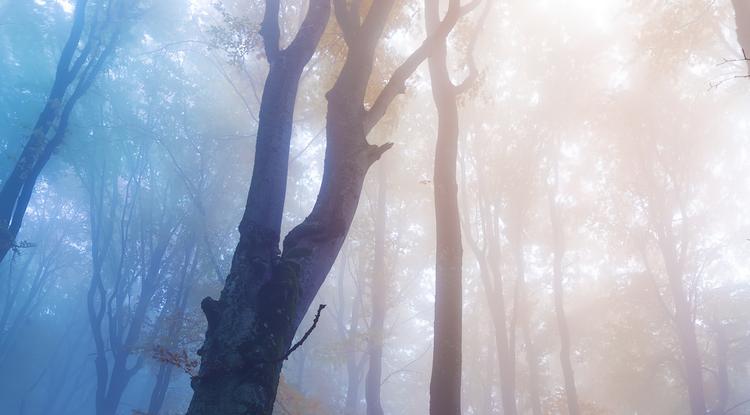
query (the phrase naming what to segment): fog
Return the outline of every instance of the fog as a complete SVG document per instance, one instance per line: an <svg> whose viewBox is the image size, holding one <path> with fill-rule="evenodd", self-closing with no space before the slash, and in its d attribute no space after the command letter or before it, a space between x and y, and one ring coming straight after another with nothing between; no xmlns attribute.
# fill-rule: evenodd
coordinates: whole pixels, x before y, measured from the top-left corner
<svg viewBox="0 0 750 415"><path fill-rule="evenodd" d="M750 4L745 0L463 0L0 0L0 415L205 415L560 414L571 415L750 414L750 64L743 49L750 49Z"/></svg>

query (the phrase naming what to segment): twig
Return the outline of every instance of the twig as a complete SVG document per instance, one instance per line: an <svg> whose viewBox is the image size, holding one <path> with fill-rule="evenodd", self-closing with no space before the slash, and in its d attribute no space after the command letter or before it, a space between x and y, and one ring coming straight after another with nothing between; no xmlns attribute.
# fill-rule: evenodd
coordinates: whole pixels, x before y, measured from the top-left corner
<svg viewBox="0 0 750 415"><path fill-rule="evenodd" d="M750 399L746 399L746 400L740 402L734 405L728 409L724 411L724 414L728 414L734 410L746 404L750 403Z"/></svg>
<svg viewBox="0 0 750 415"><path fill-rule="evenodd" d="M313 322L311 326L305 333L300 340L296 343L280 358L273 363L281 362L287 360L294 351L300 347L307 339L311 334L317 325L322 311L326 306L325 304L320 304L315 316Z"/></svg>

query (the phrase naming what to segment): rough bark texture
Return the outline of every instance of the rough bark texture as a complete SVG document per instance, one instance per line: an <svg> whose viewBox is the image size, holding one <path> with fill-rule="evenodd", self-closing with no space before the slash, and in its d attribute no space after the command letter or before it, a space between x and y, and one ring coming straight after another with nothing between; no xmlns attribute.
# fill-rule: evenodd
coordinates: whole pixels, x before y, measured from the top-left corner
<svg viewBox="0 0 750 415"><path fill-rule="evenodd" d="M285 237L281 254L278 245L285 189L294 98L301 73L314 51L331 12L328 0L312 0L300 31L287 49L279 50L278 0L268 0L261 32L270 64L270 70L262 98L256 149L256 159L245 214L239 227L240 238L226 283L218 301L207 297L201 304L209 324L205 341L199 352L202 361L199 373L192 381L194 393L187 415L271 415L282 364L280 359L289 348L296 330L335 261L350 227L358 204L365 176L370 167L392 144L377 146L367 143L366 135L382 115L365 109L365 94L373 68L375 50L382 35L395 0L373 2L361 24L358 10L351 10L344 0L335 0L336 12L348 49L344 64L334 85L327 95L327 142L321 187L312 211L306 219ZM383 111L399 92L393 85L406 79L424 58L415 59L413 54L395 73L376 101ZM416 51L424 55L432 43L433 35ZM450 31L441 26L440 33Z"/></svg>
<svg viewBox="0 0 750 415"><path fill-rule="evenodd" d="M378 169L378 191L375 224L375 239L374 262L371 293L372 311L368 341L368 353L369 363L365 386L367 409L367 415L384 415L381 399L382 362L387 293L387 279L385 267L385 248L387 181L385 166L381 164Z"/></svg>
<svg viewBox="0 0 750 415"><path fill-rule="evenodd" d="M301 282L301 253L281 256L279 250L280 229L286 188L288 160L295 100L302 71L312 56L329 18L330 5L328 0L313 0L298 34L286 49L279 50L279 1L268 0L261 30L270 67L261 102L254 169L244 215L239 227L240 239L236 248L229 275L218 301L207 297L201 304L209 325L205 341L199 352L201 363L199 374L191 380L194 394L188 410L189 415L271 414L276 395L282 363L281 358L290 346L299 321Z"/></svg>

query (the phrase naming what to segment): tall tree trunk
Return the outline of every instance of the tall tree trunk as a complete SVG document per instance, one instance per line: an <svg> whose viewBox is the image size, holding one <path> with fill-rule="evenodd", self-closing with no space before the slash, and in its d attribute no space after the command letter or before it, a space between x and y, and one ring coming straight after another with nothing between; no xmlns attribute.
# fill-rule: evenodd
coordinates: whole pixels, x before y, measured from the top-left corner
<svg viewBox="0 0 750 415"><path fill-rule="evenodd" d="M434 168L434 184L436 223L436 262L435 295L434 345L430 393L430 415L457 415L461 413L462 335L462 246L457 193L456 172L458 141L458 111L455 86L450 79L447 64L447 46L445 40L437 45L428 60L433 96L438 115L438 129ZM428 32L439 25L439 0L425 0L425 13Z"/></svg>
<svg viewBox="0 0 750 415"><path fill-rule="evenodd" d="M565 251L564 228L556 201L559 176L557 163L555 159L554 172L554 190L550 192L549 197L550 214L553 236L553 288L555 315L560 339L560 360L563 376L567 407L569 415L579 415L580 411L573 368L571 360L571 346L569 329L564 307L564 286L563 281L564 277L562 263Z"/></svg>
<svg viewBox="0 0 750 415"><path fill-rule="evenodd" d="M677 335L682 353L683 366L685 371L685 378L687 385L689 401L692 415L705 415L706 409L703 380L703 368L695 330L695 322L693 318L693 313L685 294L681 279L679 282L670 277L670 287L673 293L673 297L675 304L675 320Z"/></svg>
<svg viewBox="0 0 750 415"><path fill-rule="evenodd" d="M210 415L271 414L277 391L283 357L295 333L300 289L299 265L279 256L280 230L285 196L293 115L299 82L303 70L312 56L329 18L330 4L328 0L311 0L307 14L297 35L286 49L279 49L279 0L267 0L261 31L270 67L262 95L256 144L255 162L245 211L239 226L240 239L234 253L229 276L218 301L207 297L200 303L208 321L208 328L203 346L197 351L201 358L199 373L191 382L194 393L187 414L192 415Z"/></svg>
<svg viewBox="0 0 750 415"><path fill-rule="evenodd" d="M171 380L172 372L174 368L173 364L164 363L159 366L159 368L149 401L148 411L147 415L158 415L160 412L165 400L167 391Z"/></svg>
<svg viewBox="0 0 750 415"><path fill-rule="evenodd" d="M368 341L368 353L369 363L365 386L367 409L367 415L384 415L381 400L382 359L387 297L387 279L385 265L385 246L387 195L387 183L386 166L381 162L378 168L378 188L377 203L375 215L375 243L371 293L372 311Z"/></svg>
<svg viewBox="0 0 750 415"><path fill-rule="evenodd" d="M454 25L460 10L453 8L453 18L434 33L397 69L369 110L365 110L365 97L374 63L375 52L396 0L382 0L372 3L364 20L360 22L359 10L352 10L345 0L335 0L337 18L348 47L346 58L335 83L327 95L326 147L322 182L314 207L308 217L285 237L281 253L278 246L285 189L294 98L302 69L312 56L328 19L330 4L325 0L313 0L298 34L286 49L279 50L279 0L267 0L266 15L261 31L271 66L263 94L256 149L256 159L245 214L239 227L240 237L227 281L218 301L207 297L201 304L208 322L205 340L199 352L201 363L199 374L191 381L194 393L187 415L267 415L272 413L283 360L299 325L333 265L347 235L356 211L367 171L392 144L377 146L367 143L367 134L382 117L393 100L403 89L404 82L426 57L435 37L444 38Z"/></svg>
<svg viewBox="0 0 750 415"><path fill-rule="evenodd" d="M677 245L671 223L671 217L667 215L666 209L660 201L656 201L653 205L651 215L657 227L657 241L665 265L669 289L674 306L674 324L682 356L682 361L687 389L690 409L692 415L706 415L706 406L703 381L703 367L701 355L697 340L694 307L695 296L689 296L685 283L681 257L684 253L677 253ZM687 224L682 221L682 234L687 235L685 228ZM687 241L683 240L679 243L684 247Z"/></svg>
<svg viewBox="0 0 750 415"><path fill-rule="evenodd" d="M357 357L358 348L360 313L360 309L362 301L362 291L359 284L356 284L356 294L351 301L352 302L348 329L343 320L343 312L340 318L339 327L346 346L347 386L344 413L346 415L356 415L359 411L360 398L359 394L362 381L366 354ZM339 291L339 303L343 307L346 302L346 298L344 292L344 281L347 268L345 259L344 259L340 268L338 289ZM356 275L362 275L366 266L366 261L359 261L359 265L360 269ZM342 252L344 258L346 257L345 253Z"/></svg>
<svg viewBox="0 0 750 415"><path fill-rule="evenodd" d="M528 371L528 384L529 402L531 409L533 415L542 415L540 394L539 365L538 358L532 336L531 327L531 310L525 273L525 261L521 247L520 239L516 241L515 254L517 262L518 279L517 284L518 293L517 297L516 306L525 348L525 353Z"/></svg>
<svg viewBox="0 0 750 415"><path fill-rule="evenodd" d="M485 243L481 248L476 240L469 231L466 239L478 262L480 275L493 325L500 383L501 402L503 414L512 415L517 415L517 406L515 396L515 358L509 345L508 320L505 298L504 281L499 262L501 255L499 243L500 236L496 221L491 212L488 201L480 196L478 209L480 225ZM482 177L478 176L479 194L487 193ZM466 184L462 188L462 199L467 201ZM472 230L467 218L464 223L464 228ZM465 168L462 168L463 181L466 182ZM472 209L463 209L466 213Z"/></svg>

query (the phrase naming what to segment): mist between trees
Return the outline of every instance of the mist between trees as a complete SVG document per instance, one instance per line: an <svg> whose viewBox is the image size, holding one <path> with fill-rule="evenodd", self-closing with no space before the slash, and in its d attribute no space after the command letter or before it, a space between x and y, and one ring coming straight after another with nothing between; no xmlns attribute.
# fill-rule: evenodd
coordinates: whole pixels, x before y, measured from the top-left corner
<svg viewBox="0 0 750 415"><path fill-rule="evenodd" d="M39 415L372 415L394 414L750 415L750 67L750 4L745 1L546 0L0 0L0 414Z"/></svg>

